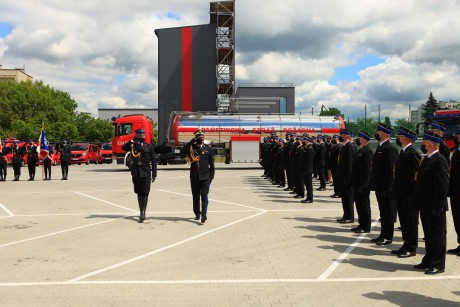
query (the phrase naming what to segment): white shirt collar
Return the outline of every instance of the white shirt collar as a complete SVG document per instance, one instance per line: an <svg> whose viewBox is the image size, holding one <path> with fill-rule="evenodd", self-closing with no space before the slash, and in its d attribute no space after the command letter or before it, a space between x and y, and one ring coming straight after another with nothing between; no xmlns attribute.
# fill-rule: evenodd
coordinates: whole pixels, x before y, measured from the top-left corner
<svg viewBox="0 0 460 307"><path fill-rule="evenodd" d="M410 143L404 147L403 149L404 153L408 147L412 145L412 143Z"/></svg>
<svg viewBox="0 0 460 307"><path fill-rule="evenodd" d="M380 146L386 142L388 140L385 140L381 142L380 141L379 146Z"/></svg>
<svg viewBox="0 0 460 307"><path fill-rule="evenodd" d="M438 150L437 150L433 152L429 155L427 155L429 159L430 157L431 159L431 155L432 156L436 153L440 151Z"/></svg>

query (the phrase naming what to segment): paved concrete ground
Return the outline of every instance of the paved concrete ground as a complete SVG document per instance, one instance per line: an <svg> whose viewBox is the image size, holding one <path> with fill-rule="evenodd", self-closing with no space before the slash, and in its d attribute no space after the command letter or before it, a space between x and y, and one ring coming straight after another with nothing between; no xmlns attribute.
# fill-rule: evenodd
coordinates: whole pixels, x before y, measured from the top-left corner
<svg viewBox="0 0 460 307"><path fill-rule="evenodd" d="M203 225L193 220L188 171L181 167L160 167L157 180L152 187L148 208L148 217L144 224L137 223L137 204L129 173L124 167L115 165L70 166L69 181L59 181L60 167L53 167L53 180L28 182L25 168L20 182L11 182L12 172L9 168L8 182L0 182L0 298L2 306L260 306L460 306L460 257L448 255L446 273L431 277L413 269L413 265L419 263L424 253L424 245L422 241L416 257L398 260L389 251L400 247L400 232L396 232L394 244L381 247L369 243L369 238L377 236L380 227L376 220L371 235L358 235L350 232L350 225L339 225L334 220L342 214L340 201L329 197L331 190L316 193L314 204L305 205L261 178L261 170L248 168L231 169L226 165L219 165L210 193L209 220ZM448 248L457 246L450 211L448 217ZM373 196L373 218L378 219L377 204Z"/></svg>

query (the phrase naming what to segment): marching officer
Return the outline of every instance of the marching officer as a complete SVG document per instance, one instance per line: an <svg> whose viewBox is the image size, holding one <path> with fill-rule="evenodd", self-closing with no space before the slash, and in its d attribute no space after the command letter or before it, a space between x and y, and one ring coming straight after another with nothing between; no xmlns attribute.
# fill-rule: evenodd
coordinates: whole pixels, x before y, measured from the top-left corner
<svg viewBox="0 0 460 307"><path fill-rule="evenodd" d="M424 269L426 274L436 274L444 272L445 268L446 244L446 212L448 208L447 198L449 187L449 177L448 162L442 155L439 150L442 137L432 131L428 131L424 135L422 143L425 147L426 151L426 156L422 159L415 177L416 182L414 194L412 202L417 205L420 210L420 215L425 238L425 247L426 253L420 264L414 266L415 269Z"/></svg>
<svg viewBox="0 0 460 307"><path fill-rule="evenodd" d="M333 145L330 155L329 160L329 166L331 170L332 176L333 185L334 193L329 197L336 198L340 198L341 190L341 179L340 174L338 170L338 158L340 154L341 149L343 145L343 139L342 137L338 135L334 135L331 141Z"/></svg>
<svg viewBox="0 0 460 307"><path fill-rule="evenodd" d="M297 136L296 139L295 147L295 151L293 157L293 163L294 169L293 167L294 183L294 190L295 194L292 198L303 198L305 195L305 189L303 179L303 175L300 169L300 164L301 158L303 154L303 148L301 142L303 141L303 137L301 136Z"/></svg>
<svg viewBox="0 0 460 307"><path fill-rule="evenodd" d="M354 200L353 192L352 188L350 184L350 179L353 161L356 151L356 149L352 142L353 138L352 132L346 129L340 129L340 135L343 140L343 145L340 152L338 166L338 170L340 174L341 180L341 197L343 209L343 214L342 218L337 219L337 222L344 224L350 223L354 223L354 210L353 206Z"/></svg>
<svg viewBox="0 0 460 307"><path fill-rule="evenodd" d="M24 147L25 143L22 147L19 147L19 143L20 142L16 141L15 142L12 149L13 156L12 159L12 164L14 172L14 180L12 181L19 181L19 180L21 173L21 169L23 161L24 151Z"/></svg>
<svg viewBox="0 0 460 307"><path fill-rule="evenodd" d="M327 150L323 135L318 135L317 138L318 143L316 152L315 154L317 170L320 182L320 187L315 190L320 191L325 191L326 189L326 154Z"/></svg>
<svg viewBox="0 0 460 307"><path fill-rule="evenodd" d="M4 143L2 139L2 143L0 147L0 181L6 181L7 171L7 167L6 148Z"/></svg>
<svg viewBox="0 0 460 307"><path fill-rule="evenodd" d="M285 186L286 181L285 174L285 167L286 169L284 156L285 154L284 150L285 142L283 139L280 139L277 144L279 148L277 152L276 151L275 159L274 163L276 167L276 176L278 179L278 188L284 188Z"/></svg>
<svg viewBox="0 0 460 307"><path fill-rule="evenodd" d="M143 223L145 219L146 211L151 184L155 181L157 174L157 160L153 145L145 142L145 131L139 128L136 132L136 137L122 146L122 149L130 153L133 160L131 170L132 180L134 187L134 191L137 195L140 214L139 219L139 223Z"/></svg>
<svg viewBox="0 0 460 307"><path fill-rule="evenodd" d="M29 180L27 181L34 181L35 174L36 168L36 163L38 159L37 145L36 147L33 142L35 140L31 139L29 141L29 145L26 149L27 155L27 160L29 176Z"/></svg>
<svg viewBox="0 0 460 307"><path fill-rule="evenodd" d="M201 214L201 223L205 223L207 219L208 197L211 182L214 178L215 172L213 152L211 146L204 144L204 140L205 136L203 132L199 131L195 131L195 136L182 150L182 154L188 157L190 164L190 179L193 198L193 209L195 216L195 220L199 220ZM200 209L200 196L201 198L201 212Z"/></svg>
<svg viewBox="0 0 460 307"><path fill-rule="evenodd" d="M312 143L313 140L307 135L303 135L303 151L302 155L300 159L300 169L302 173L304 183L306 190L306 199L300 201L303 203L313 203L313 192L312 177L314 165L313 166L314 156L314 151Z"/></svg>
<svg viewBox="0 0 460 307"><path fill-rule="evenodd" d="M457 129L453 136L454 138L453 140L455 145L450 162L450 173L449 190L450 202L452 210L452 214L455 230L457 235L457 239L458 247L448 250L448 253L453 254L457 254L457 256L460 256L460 187L460 129Z"/></svg>
<svg viewBox="0 0 460 307"><path fill-rule="evenodd" d="M450 161L450 152L449 148L445 142L444 141L443 136L444 134L447 130L444 124L437 122L433 122L431 131L432 131L441 136L441 141L439 150L442 155L448 161Z"/></svg>
<svg viewBox="0 0 460 307"><path fill-rule="evenodd" d="M395 163L394 174L394 179L392 191L392 199L397 201L397 210L401 226L402 237L404 242L402 247L397 250L392 250L392 253L398 255L399 258L405 258L415 256L418 243L418 211L410 201L413 195L415 186L415 176L421 157L413 145L417 138L417 134L407 128L400 126L397 135L396 143L402 148L398 157Z"/></svg>
<svg viewBox="0 0 460 307"><path fill-rule="evenodd" d="M367 132L360 130L356 140L359 149L354 156L350 178L351 180L350 184L353 188L353 193L358 215L358 226L350 229L356 233L369 233L371 229L371 211L369 195L370 195L369 185L371 168L373 153L368 144L371 137Z"/></svg>
<svg viewBox="0 0 460 307"><path fill-rule="evenodd" d="M395 146L390 143L391 136L394 131L392 128L382 123L379 123L375 137L379 143L374 155L372 163L371 180L371 190L375 191L376 196L380 213L381 225L381 231L379 236L370 241L379 245L386 245L392 243L394 232L394 226L396 210L396 205L391 196L394 178L394 168L396 160L398 156L398 151Z"/></svg>
<svg viewBox="0 0 460 307"><path fill-rule="evenodd" d="M69 143L68 145L68 141L67 138L63 138L62 143L57 145L57 149L60 153L61 168L62 176L61 180L68 180L68 173L69 165L71 158L71 147Z"/></svg>
<svg viewBox="0 0 460 307"><path fill-rule="evenodd" d="M51 155L54 153L53 146L49 146L49 151L47 155L43 158L43 164L45 177L44 180L51 180L51 166L53 161L52 160Z"/></svg>

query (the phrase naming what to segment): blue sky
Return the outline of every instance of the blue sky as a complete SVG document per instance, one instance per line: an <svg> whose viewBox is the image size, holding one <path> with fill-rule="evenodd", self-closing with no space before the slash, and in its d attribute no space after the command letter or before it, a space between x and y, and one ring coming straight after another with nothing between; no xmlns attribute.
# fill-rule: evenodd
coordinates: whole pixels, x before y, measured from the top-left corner
<svg viewBox="0 0 460 307"><path fill-rule="evenodd" d="M0 36L1 38L5 37L11 32L12 28L10 24L6 23L0 22Z"/></svg>
<svg viewBox="0 0 460 307"><path fill-rule="evenodd" d="M368 67L375 66L379 64L384 63L384 59L373 55L366 55L366 56L359 58L356 64L350 66L342 67L335 67L335 75L328 81L332 85L337 85L338 81L345 81L349 82L356 81L360 79L358 72Z"/></svg>

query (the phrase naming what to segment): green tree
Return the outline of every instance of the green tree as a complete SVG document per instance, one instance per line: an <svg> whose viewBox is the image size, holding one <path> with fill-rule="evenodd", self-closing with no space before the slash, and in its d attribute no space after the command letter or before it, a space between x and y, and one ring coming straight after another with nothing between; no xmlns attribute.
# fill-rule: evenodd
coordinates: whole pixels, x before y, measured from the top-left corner
<svg viewBox="0 0 460 307"><path fill-rule="evenodd" d="M333 107L331 108L327 108L323 106L321 109L320 116L334 116L339 115L343 118L344 118L344 114L337 108Z"/></svg>
<svg viewBox="0 0 460 307"><path fill-rule="evenodd" d="M425 105L422 106L423 112L422 111L422 116L425 120L429 115L433 115L434 112L439 109L439 105L437 101L434 97L431 91L428 98L428 99L425 104Z"/></svg>
<svg viewBox="0 0 460 307"><path fill-rule="evenodd" d="M96 119L92 118L88 125L86 129L86 140L93 142L109 142L113 136L114 132L113 131L113 126L110 120Z"/></svg>
<svg viewBox="0 0 460 307"><path fill-rule="evenodd" d="M396 132L398 130L400 126L403 126L415 132L416 128L415 124L403 118L402 118L395 120L395 124L394 128Z"/></svg>

